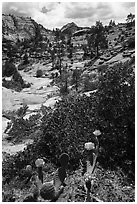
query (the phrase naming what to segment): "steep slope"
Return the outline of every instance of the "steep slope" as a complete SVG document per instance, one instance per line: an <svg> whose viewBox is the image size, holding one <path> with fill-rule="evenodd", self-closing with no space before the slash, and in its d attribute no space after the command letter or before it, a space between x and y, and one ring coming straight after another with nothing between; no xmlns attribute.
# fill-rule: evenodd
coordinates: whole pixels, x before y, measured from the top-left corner
<svg viewBox="0 0 137 204"><path fill-rule="evenodd" d="M34 21L34 20L29 17L15 16L10 14L8 15L3 14L2 17L2 28L3 40L8 40L12 41L17 42L17 40L21 40L21 41L25 39L30 40L38 37L39 34L39 37L44 37L48 36L48 34L52 31L50 31L46 29L41 25L40 25Z"/></svg>

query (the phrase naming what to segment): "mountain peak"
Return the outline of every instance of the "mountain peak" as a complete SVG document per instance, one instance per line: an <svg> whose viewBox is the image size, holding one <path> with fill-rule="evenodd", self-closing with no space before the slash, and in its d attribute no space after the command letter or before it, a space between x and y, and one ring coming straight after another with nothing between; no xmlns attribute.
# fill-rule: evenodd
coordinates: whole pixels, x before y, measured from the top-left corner
<svg viewBox="0 0 137 204"><path fill-rule="evenodd" d="M66 34L69 33L73 34L74 32L78 30L79 27L73 22L72 22L70 23L69 23L65 25L61 28L61 32L66 33Z"/></svg>

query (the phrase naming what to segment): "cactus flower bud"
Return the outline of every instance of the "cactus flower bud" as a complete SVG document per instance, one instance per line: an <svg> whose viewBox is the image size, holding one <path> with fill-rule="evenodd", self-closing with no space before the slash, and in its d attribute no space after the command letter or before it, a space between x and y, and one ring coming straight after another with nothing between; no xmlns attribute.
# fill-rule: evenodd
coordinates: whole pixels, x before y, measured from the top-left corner
<svg viewBox="0 0 137 204"><path fill-rule="evenodd" d="M29 172L33 171L32 170L32 166L31 165L27 165L26 167L26 171Z"/></svg>
<svg viewBox="0 0 137 204"><path fill-rule="evenodd" d="M95 147L94 143L90 142L86 143L85 144L85 148L86 150L90 150L95 149Z"/></svg>
<svg viewBox="0 0 137 204"><path fill-rule="evenodd" d="M35 162L36 167L43 167L45 163L43 159L37 159Z"/></svg>
<svg viewBox="0 0 137 204"><path fill-rule="evenodd" d="M102 135L101 134L100 130L96 130L92 133L96 136Z"/></svg>

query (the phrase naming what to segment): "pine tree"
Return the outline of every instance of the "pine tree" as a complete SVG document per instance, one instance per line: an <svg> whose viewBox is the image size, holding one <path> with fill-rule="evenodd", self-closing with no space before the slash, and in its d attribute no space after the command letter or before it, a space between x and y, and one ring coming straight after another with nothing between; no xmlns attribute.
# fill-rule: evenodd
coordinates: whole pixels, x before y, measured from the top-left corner
<svg viewBox="0 0 137 204"><path fill-rule="evenodd" d="M93 48L93 50L94 48L98 57L99 54L99 48L106 48L107 46L107 40L105 34L105 30L102 23L103 22L97 21L95 26L93 26L91 27L90 36L89 42Z"/></svg>
<svg viewBox="0 0 137 204"><path fill-rule="evenodd" d="M131 13L127 16L126 22L127 20L127 25L130 26L128 25L132 25L135 20L135 15Z"/></svg>

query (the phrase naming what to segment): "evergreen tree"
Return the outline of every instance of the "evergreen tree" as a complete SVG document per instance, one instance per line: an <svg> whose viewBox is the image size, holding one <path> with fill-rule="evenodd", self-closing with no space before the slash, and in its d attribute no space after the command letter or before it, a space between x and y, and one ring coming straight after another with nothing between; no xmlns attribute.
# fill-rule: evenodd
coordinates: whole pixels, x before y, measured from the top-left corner
<svg viewBox="0 0 137 204"><path fill-rule="evenodd" d="M72 77L72 84L74 84L76 89L77 92L78 90L78 85L80 78L80 72L77 68L76 66L76 68L73 72Z"/></svg>
<svg viewBox="0 0 137 204"><path fill-rule="evenodd" d="M91 29L90 33L91 33L90 35L89 42L93 48L93 50L94 48L98 57L99 54L99 48L106 48L107 46L107 40L105 34L105 30L102 23L99 21L97 21L95 26L92 26Z"/></svg>
<svg viewBox="0 0 137 204"><path fill-rule="evenodd" d="M133 25L133 23L135 20L135 15L131 13L127 16L126 22L127 20L127 26L132 25Z"/></svg>
<svg viewBox="0 0 137 204"><path fill-rule="evenodd" d="M109 27L112 27L112 22L113 24L112 20L110 20L109 25Z"/></svg>

